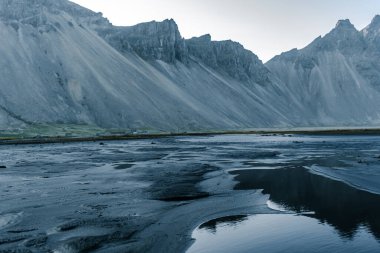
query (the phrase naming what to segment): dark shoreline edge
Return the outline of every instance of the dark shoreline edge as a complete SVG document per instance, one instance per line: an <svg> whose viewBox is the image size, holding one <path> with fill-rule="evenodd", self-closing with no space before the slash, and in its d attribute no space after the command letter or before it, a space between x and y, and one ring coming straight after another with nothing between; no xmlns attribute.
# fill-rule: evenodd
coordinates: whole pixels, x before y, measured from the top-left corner
<svg viewBox="0 0 380 253"><path fill-rule="evenodd" d="M5 138L0 140L0 145L45 144L63 143L84 142L110 141L127 140L150 139L156 139L170 137L175 137L198 136L196 137L219 135L257 134L262 135L289 135L293 134L322 135L380 135L380 128L364 128L362 129L322 129L300 130L279 130L275 129L261 130L247 130L225 131L194 132L174 133L141 134L111 135L84 137L55 137L33 138L21 138L13 139L11 138L7 139Z"/></svg>

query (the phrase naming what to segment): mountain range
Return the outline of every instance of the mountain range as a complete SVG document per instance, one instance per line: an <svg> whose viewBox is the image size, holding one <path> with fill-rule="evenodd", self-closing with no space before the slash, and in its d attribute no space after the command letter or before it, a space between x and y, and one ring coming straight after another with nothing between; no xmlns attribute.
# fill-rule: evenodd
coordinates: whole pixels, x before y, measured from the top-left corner
<svg viewBox="0 0 380 253"><path fill-rule="evenodd" d="M277 56L265 64L253 53L234 41L213 41L210 35L187 39L183 38L174 20L154 21L127 27L114 26L100 13L96 13L66 0L0 0L0 129L18 128L36 124L81 124L109 128L160 131L191 131L224 130L257 128L308 127L375 126L380 124L380 16L376 16L368 27L359 32L348 20L341 20L330 33L313 41L310 45L300 50L295 49Z"/></svg>

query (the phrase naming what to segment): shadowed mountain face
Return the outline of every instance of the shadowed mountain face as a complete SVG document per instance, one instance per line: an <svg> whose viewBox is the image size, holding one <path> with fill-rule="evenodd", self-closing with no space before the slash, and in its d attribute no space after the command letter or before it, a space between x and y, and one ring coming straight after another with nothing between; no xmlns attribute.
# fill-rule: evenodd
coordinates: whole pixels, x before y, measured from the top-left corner
<svg viewBox="0 0 380 253"><path fill-rule="evenodd" d="M299 212L315 212L310 216L329 224L336 228L340 233L344 237L352 238L360 226L366 226L380 241L380 220L378 215L380 212L380 198L378 195L356 189L344 183L313 174L303 168L298 168L294 168L270 170L254 170L236 171L232 173L237 175L236 179L239 183L236 187L237 190L257 189L263 189L263 194L269 194L272 201L282 205L289 209Z"/></svg>
<svg viewBox="0 0 380 253"><path fill-rule="evenodd" d="M34 123L67 123L96 125L106 128L117 128L172 131L241 129L255 127L375 125L380 117L377 111L380 96L375 87L377 72L370 66L377 65L376 61L361 61L358 72L372 80L370 85L361 85L361 78L352 78L343 71L334 71L332 78L309 77L317 65L312 55L292 56L283 69L270 63L265 67L258 57L238 43L231 41L212 41L209 35L187 40L183 39L175 22L171 20L144 23L129 27L115 27L99 13L95 13L66 0L0 0L0 89L0 128L11 128ZM314 42L319 51L334 52L335 47L347 54L356 56L358 50L369 50L367 41L376 41L378 31L374 23L364 32L358 32L344 20L324 43ZM340 55L326 53L326 57L334 64L341 59ZM302 69L302 78L288 68L292 66ZM296 79L281 75L282 71Z"/></svg>

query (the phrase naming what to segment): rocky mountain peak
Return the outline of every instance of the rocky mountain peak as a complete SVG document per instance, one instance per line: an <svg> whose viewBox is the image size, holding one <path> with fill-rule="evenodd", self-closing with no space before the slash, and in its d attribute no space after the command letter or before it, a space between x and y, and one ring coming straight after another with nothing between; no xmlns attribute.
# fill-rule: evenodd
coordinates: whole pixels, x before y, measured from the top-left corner
<svg viewBox="0 0 380 253"><path fill-rule="evenodd" d="M207 34L203 35L199 37L194 37L189 40L193 42L204 43L210 43L212 39L211 35L210 34Z"/></svg>
<svg viewBox="0 0 380 253"><path fill-rule="evenodd" d="M371 24L369 25L372 27L380 27L380 15L376 15L372 20Z"/></svg>
<svg viewBox="0 0 380 253"><path fill-rule="evenodd" d="M372 20L372 22L365 28L364 28L362 32L365 37L370 40L372 40L378 37L380 37L380 15L376 15Z"/></svg>
<svg viewBox="0 0 380 253"><path fill-rule="evenodd" d="M344 19L346 20L341 20L336 24L335 28L330 31L327 35L323 37L315 40L306 48L306 50L317 51L321 50L324 51L332 51L337 50L344 54L349 54L359 52L363 50L366 46L363 36L354 26L348 19Z"/></svg>
<svg viewBox="0 0 380 253"><path fill-rule="evenodd" d="M336 25L335 29L348 30L352 30L352 29L356 30L354 26L349 19L344 19L346 20L339 20Z"/></svg>
<svg viewBox="0 0 380 253"><path fill-rule="evenodd" d="M352 37L356 37L359 33L359 32L351 22L347 19L343 20L339 20L336 25L334 29L328 34L327 33L326 38L333 38L337 40L343 39L348 40L352 38Z"/></svg>

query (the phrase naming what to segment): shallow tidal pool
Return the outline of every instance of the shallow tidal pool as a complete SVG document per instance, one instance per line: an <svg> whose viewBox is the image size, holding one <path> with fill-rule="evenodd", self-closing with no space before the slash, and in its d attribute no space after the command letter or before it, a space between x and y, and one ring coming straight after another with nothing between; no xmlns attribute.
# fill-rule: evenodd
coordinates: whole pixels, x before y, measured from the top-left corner
<svg viewBox="0 0 380 253"><path fill-rule="evenodd" d="M354 253L370 253L380 252L380 242L363 226L359 227L353 236L339 234L333 227L326 223L323 223L314 218L302 215L284 214L263 214L244 217L236 217L235 221L232 217L207 222L195 230L192 236L196 241L186 253L212 253L221 252L250 253L254 252L267 253L324 253L328 252L343 253L351 252Z"/></svg>

